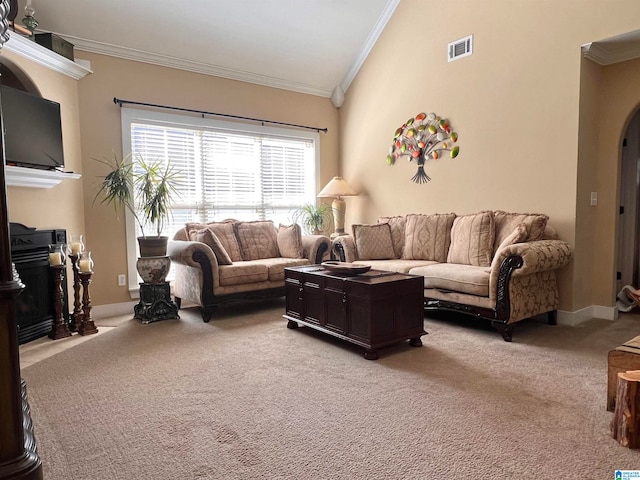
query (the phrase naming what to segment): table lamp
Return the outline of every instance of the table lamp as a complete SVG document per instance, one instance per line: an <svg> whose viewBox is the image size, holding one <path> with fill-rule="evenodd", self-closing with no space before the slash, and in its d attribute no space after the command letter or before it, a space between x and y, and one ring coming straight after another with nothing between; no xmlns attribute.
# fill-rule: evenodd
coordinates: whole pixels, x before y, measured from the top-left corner
<svg viewBox="0 0 640 480"><path fill-rule="evenodd" d="M344 226L346 204L342 197L349 196L354 196L358 194L353 189L342 177L336 176L321 190L317 196L321 198L333 198L332 207L335 231L331 236L332 239L339 236L345 235Z"/></svg>

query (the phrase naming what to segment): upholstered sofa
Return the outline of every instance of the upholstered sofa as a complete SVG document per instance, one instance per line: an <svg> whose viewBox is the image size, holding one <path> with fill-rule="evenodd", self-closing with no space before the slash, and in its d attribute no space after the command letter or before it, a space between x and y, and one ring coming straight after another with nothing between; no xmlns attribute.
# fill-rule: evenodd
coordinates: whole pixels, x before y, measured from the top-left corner
<svg viewBox="0 0 640 480"><path fill-rule="evenodd" d="M320 263L330 247L330 239L322 235L302 235L300 227L296 224L276 227L272 221L243 222L232 220L205 224L189 223L169 241L168 250L174 272L173 288L176 304L180 307L183 299L200 306L203 320L208 322L216 305L235 300L262 298L285 295L284 268L295 266Z"/></svg>
<svg viewBox="0 0 640 480"><path fill-rule="evenodd" d="M550 324L555 324L559 298L555 272L568 264L572 256L572 248L568 243L559 239L555 230L548 222L548 216L540 214L520 214L501 211L484 211L475 214L460 216L453 213L427 215L415 214L379 218L376 225L352 225L352 234L334 239L333 250L341 261L370 265L375 269L400 272L424 276L425 309L455 311L490 320L506 342L512 339L512 324L521 320L546 313Z"/></svg>

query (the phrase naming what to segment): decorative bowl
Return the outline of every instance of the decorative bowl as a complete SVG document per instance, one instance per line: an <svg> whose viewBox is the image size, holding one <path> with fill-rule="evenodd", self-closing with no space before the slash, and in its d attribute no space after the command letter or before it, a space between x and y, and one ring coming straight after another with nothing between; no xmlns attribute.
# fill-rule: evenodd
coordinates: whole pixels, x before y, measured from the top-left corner
<svg viewBox="0 0 640 480"><path fill-rule="evenodd" d="M339 273L343 274L356 275L361 274L367 272L371 269L371 265L362 265L345 262L331 261L327 261L320 264L327 270L333 273Z"/></svg>

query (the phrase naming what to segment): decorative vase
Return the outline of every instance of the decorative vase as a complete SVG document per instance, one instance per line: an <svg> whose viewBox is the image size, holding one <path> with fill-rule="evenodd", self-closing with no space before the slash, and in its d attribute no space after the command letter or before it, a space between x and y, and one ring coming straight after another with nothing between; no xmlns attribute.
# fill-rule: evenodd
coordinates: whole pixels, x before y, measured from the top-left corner
<svg viewBox="0 0 640 480"><path fill-rule="evenodd" d="M157 257L166 256L168 240L168 237L164 236L148 236L146 237L137 237L140 254L141 257Z"/></svg>
<svg viewBox="0 0 640 480"><path fill-rule="evenodd" d="M163 283L170 269L171 261L169 256L152 256L148 257L139 257L136 264L137 270L144 283L155 284Z"/></svg>

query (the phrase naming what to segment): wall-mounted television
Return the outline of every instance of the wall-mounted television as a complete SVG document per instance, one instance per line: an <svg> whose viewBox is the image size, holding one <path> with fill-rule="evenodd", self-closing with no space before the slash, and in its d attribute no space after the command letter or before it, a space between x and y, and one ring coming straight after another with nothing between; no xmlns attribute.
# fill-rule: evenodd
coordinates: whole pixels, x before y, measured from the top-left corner
<svg viewBox="0 0 640 480"><path fill-rule="evenodd" d="M64 163L60 109L60 104L7 86L0 86L0 112L3 130L1 139L4 145L4 164L44 169L54 169L63 167Z"/></svg>

